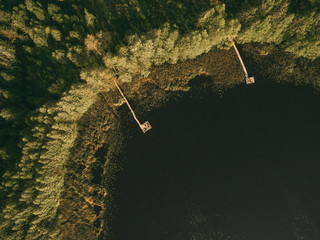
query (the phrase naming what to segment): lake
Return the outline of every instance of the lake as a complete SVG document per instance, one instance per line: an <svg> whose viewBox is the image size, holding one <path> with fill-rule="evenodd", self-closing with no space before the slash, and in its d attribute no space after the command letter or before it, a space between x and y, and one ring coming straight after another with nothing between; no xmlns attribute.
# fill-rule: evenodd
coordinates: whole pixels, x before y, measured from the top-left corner
<svg viewBox="0 0 320 240"><path fill-rule="evenodd" d="M146 134L134 130L134 135L127 148L127 152L117 184L117 194L115 200L118 210L113 225L117 239L122 240L179 240L206 240L217 239L270 240L320 239L320 163L320 97L314 94L310 88L258 82L254 85L240 86L227 91L221 97L211 91L204 91L199 87L163 108L149 114L147 119L154 128Z"/></svg>

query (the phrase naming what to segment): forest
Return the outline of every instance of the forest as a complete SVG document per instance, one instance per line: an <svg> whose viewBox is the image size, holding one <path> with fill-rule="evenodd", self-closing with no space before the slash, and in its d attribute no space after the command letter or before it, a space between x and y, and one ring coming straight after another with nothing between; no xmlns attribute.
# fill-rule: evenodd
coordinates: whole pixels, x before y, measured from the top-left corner
<svg viewBox="0 0 320 240"><path fill-rule="evenodd" d="M304 66L320 60L320 0L248 0L244 1L226 0L217 1L195 0L178 0L174 1L162 0L99 0L93 1L67 0L63 1L25 0L0 0L0 194L0 239L61 239L59 214L58 210L66 172L65 165L70 156L70 151L78 136L78 122L91 106L100 98L99 93L107 94L114 88L112 80L113 75L112 68L117 70L121 83L131 82L135 76L147 77L155 66L167 64L171 65L195 58L214 49L229 49L234 41L240 44L261 44L268 51L276 47L295 56L300 65L294 66L302 71ZM308 84L320 90L320 78L305 83L302 72L298 84ZM293 67L284 66L283 73L289 75L293 71Z"/></svg>

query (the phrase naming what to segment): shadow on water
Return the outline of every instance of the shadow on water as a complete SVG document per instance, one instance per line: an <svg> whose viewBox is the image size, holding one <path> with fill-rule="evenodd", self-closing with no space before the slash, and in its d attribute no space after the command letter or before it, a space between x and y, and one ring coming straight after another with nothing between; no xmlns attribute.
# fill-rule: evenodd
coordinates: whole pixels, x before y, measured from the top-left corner
<svg viewBox="0 0 320 240"><path fill-rule="evenodd" d="M201 240L220 239L272 240L301 239L319 239L320 219L320 175L318 169L320 134L320 97L315 95L307 88L266 84L243 86L227 91L222 98L212 93L195 97L186 96L180 101L171 104L164 109L152 113L148 118L153 127L152 131L147 134L136 133L129 147L123 170L119 177L116 201L119 214L114 222L116 238L120 240L187 239Z"/></svg>

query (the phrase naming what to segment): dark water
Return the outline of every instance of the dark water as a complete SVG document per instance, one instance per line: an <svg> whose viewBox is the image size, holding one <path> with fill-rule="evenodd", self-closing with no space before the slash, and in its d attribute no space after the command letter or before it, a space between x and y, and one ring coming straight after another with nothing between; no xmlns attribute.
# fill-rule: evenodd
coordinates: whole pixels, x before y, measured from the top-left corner
<svg viewBox="0 0 320 240"><path fill-rule="evenodd" d="M266 84L258 84L249 86L242 86L228 91L222 98L212 93L195 98L185 97L182 101L172 104L165 109L150 114L148 118L153 127L152 131L144 135L138 132L128 149L128 155L124 165L124 169L119 178L118 189L119 195L116 199L119 210L119 215L114 223L117 239L122 240L181 240L241 239L252 240L287 240L291 239L320 240L320 216L320 97L315 95L307 88Z"/></svg>

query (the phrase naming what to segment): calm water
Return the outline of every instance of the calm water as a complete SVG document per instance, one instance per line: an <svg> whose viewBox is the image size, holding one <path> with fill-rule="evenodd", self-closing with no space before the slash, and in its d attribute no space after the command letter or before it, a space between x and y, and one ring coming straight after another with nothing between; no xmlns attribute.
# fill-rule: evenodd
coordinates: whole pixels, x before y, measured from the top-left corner
<svg viewBox="0 0 320 240"><path fill-rule="evenodd" d="M151 132L144 135L137 131L129 148L123 171L119 176L117 203L119 214L114 223L117 239L122 240L199 240L224 239L269 240L320 239L320 150L320 97L313 94L311 90L306 88L263 84L250 85L229 90L222 98L212 93L194 98L187 96L181 101L170 105L165 109L149 114L148 119L153 127Z"/></svg>

